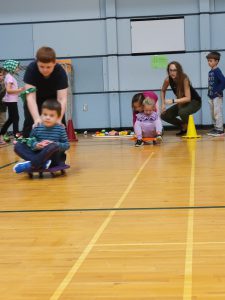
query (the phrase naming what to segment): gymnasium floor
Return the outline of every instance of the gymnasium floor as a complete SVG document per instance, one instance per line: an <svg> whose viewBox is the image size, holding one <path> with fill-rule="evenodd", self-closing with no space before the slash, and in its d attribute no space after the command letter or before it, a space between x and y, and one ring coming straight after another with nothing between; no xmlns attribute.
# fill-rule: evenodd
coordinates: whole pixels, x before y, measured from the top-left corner
<svg viewBox="0 0 225 300"><path fill-rule="evenodd" d="M67 159L71 166L65 176L53 178L49 177L29 179L26 174L16 174L12 172L13 163L19 158L14 154L12 144L0 148L0 171L1 193L0 226L0 299L9 300L161 300L225 300L225 182L224 170L225 162L225 137L211 138L200 132L202 139L186 141L174 136L174 132L166 132L163 145L157 146L145 146L141 148L135 148L129 139L105 140L79 136L79 143L72 143Z"/></svg>

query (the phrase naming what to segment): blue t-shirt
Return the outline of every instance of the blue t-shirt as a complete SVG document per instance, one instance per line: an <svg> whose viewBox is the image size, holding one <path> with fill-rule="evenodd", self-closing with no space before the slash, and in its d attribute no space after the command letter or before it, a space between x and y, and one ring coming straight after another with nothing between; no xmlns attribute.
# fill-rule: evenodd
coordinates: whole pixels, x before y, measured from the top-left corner
<svg viewBox="0 0 225 300"><path fill-rule="evenodd" d="M223 91L225 87L225 78L220 69L218 67L214 69L211 69L208 74L208 95L210 99L213 99L217 97L222 97L223 95Z"/></svg>

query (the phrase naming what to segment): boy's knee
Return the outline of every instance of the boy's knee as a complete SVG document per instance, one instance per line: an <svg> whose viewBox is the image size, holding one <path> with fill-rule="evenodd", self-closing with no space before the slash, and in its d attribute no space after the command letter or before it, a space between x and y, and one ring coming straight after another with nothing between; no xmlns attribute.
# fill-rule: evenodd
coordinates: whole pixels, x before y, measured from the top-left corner
<svg viewBox="0 0 225 300"><path fill-rule="evenodd" d="M22 143L18 142L14 145L14 151L17 155L21 156L20 155L22 152L23 154L25 149L26 151L25 147L26 149L26 145Z"/></svg>
<svg viewBox="0 0 225 300"><path fill-rule="evenodd" d="M17 142L14 146L14 151L17 152L17 150L21 149L23 147L22 144L23 143Z"/></svg>
<svg viewBox="0 0 225 300"><path fill-rule="evenodd" d="M55 150L55 151L59 151L60 149L60 147L57 143L53 142L54 143L50 143L48 146L48 149Z"/></svg>

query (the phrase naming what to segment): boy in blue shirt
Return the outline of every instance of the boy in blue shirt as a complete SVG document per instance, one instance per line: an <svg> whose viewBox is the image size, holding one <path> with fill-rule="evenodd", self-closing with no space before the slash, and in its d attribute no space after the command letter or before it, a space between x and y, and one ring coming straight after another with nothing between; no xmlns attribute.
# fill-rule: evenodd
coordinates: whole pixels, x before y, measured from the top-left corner
<svg viewBox="0 0 225 300"><path fill-rule="evenodd" d="M220 53L215 51L209 53L206 57L208 61L208 64L211 69L208 74L208 94L211 113L212 120L214 127L208 134L208 135L213 136L219 136L224 135L223 120L223 91L225 87L225 78L223 74L219 68L218 65L220 58Z"/></svg>
<svg viewBox="0 0 225 300"><path fill-rule="evenodd" d="M15 145L14 151L22 158L26 161L18 163L13 167L14 172L19 173L25 172L31 170L45 169L56 166L64 165L66 158L65 151L69 149L70 146L68 140L66 131L64 127L60 122L61 110L61 105L58 101L54 100L47 100L42 104L41 121L42 123L33 129L30 135L29 145L22 143L18 141Z"/></svg>

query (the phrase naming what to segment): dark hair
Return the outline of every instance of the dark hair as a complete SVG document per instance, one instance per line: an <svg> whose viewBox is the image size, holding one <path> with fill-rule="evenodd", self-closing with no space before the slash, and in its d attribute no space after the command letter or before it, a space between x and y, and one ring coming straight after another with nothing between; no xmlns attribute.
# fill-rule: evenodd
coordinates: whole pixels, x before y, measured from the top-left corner
<svg viewBox="0 0 225 300"><path fill-rule="evenodd" d="M206 57L208 59L214 59L219 61L220 59L221 54L220 53L216 51L213 51L209 53Z"/></svg>
<svg viewBox="0 0 225 300"><path fill-rule="evenodd" d="M49 99L45 101L44 101L42 105L42 109L47 109L56 111L59 118L61 115L61 106L60 102L56 101L58 100L53 99Z"/></svg>
<svg viewBox="0 0 225 300"><path fill-rule="evenodd" d="M176 66L177 73L176 80L176 89L177 97L180 98L184 97L184 81L188 79L189 85L190 83L188 76L183 72L183 69L180 63L176 61L173 61L169 63L167 67L167 73L171 79L169 69L172 64Z"/></svg>
<svg viewBox="0 0 225 300"><path fill-rule="evenodd" d="M5 73L5 69L2 67L0 67L0 73Z"/></svg>
<svg viewBox="0 0 225 300"><path fill-rule="evenodd" d="M39 48L36 54L36 58L38 62L39 61L43 63L48 63L53 62L53 64L56 60L56 54L54 50L55 49L53 49L49 47L44 47L46 46Z"/></svg>
<svg viewBox="0 0 225 300"><path fill-rule="evenodd" d="M137 104L142 105L143 101L145 98L143 94L144 93L138 93L134 95L132 99L132 103L131 101L132 109L134 107L134 103L139 103Z"/></svg>

